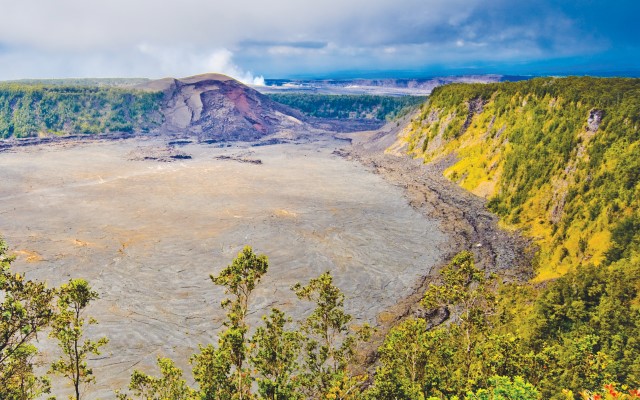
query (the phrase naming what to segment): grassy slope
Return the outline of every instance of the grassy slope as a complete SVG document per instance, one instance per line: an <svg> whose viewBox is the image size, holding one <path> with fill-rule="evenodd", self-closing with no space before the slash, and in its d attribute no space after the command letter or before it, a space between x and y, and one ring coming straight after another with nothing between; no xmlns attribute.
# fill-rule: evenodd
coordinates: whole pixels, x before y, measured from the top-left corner
<svg viewBox="0 0 640 400"><path fill-rule="evenodd" d="M640 79L540 78L528 81L482 85L449 85L437 88L406 131L404 141L408 143L409 153L428 162L453 154L457 156L457 162L445 171L445 175L470 191L490 199L489 206L501 216L505 225L521 229L536 239L540 247L539 279L543 280L560 275L580 264L593 263L597 265L625 257L640 248L640 142Z"/></svg>
<svg viewBox="0 0 640 400"><path fill-rule="evenodd" d="M45 86L28 84L2 83L0 87L0 138L57 135L80 133L98 133L112 131L144 131L161 122L159 113L161 93L147 93L130 89L55 85Z"/></svg>

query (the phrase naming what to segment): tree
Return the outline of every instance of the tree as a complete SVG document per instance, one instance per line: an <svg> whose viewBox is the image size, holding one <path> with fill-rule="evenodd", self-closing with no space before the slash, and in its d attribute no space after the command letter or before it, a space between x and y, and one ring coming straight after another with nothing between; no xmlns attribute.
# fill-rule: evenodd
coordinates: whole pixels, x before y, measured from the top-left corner
<svg viewBox="0 0 640 400"><path fill-rule="evenodd" d="M427 322L423 319L409 318L391 329L385 338L384 342L378 349L379 359L381 366L377 368L374 384L367 392L367 398L374 399L384 398L393 399L419 400L424 399L423 389L426 379L427 367L431 353L431 346L435 345L432 333L427 330Z"/></svg>
<svg viewBox="0 0 640 400"><path fill-rule="evenodd" d="M480 389L474 393L468 393L464 400L538 400L540 396L536 388L521 377L517 376L512 378L505 376L495 376L489 379L489 387L486 389Z"/></svg>
<svg viewBox="0 0 640 400"><path fill-rule="evenodd" d="M610 382L618 382L634 387L640 386L640 364L636 356L640 350L640 314L638 288L640 284L640 258L629 260L623 259L607 267L583 266L550 283L536 300L530 342L531 349L537 354L545 355L537 374L527 378L541 389L543 396L548 397L560 387L577 393L583 390L593 391Z"/></svg>
<svg viewBox="0 0 640 400"><path fill-rule="evenodd" d="M158 357L158 365L161 373L161 377L157 378L143 373L137 370L133 371L129 388L136 397L147 400L194 400L198 399L197 392L189 387L183 377L182 370L176 367L173 361L168 358ZM117 398L121 400L130 399L127 395L117 393Z"/></svg>
<svg viewBox="0 0 640 400"><path fill-rule="evenodd" d="M316 307L302 324L302 330L306 337L305 349L306 353L305 363L307 370L305 374L305 388L308 398L320 399L329 396L342 399L351 398L357 393L365 377L349 374L348 367L354 355L358 343L368 340L372 332L368 325L364 325L354 334L348 333L352 316L346 313L343 308L344 294L337 287L332 284L333 277L329 272L325 272L317 278L313 279L304 287L299 283L292 288L299 299L307 300L315 303Z"/></svg>
<svg viewBox="0 0 640 400"><path fill-rule="evenodd" d="M226 330L221 334L217 349L210 345L201 349L201 354L195 356L191 361L195 364L194 373L198 382L203 390L211 395L220 396L228 392L228 387L231 383L235 387L231 398L245 399L251 397L251 373L245 366L245 360L247 356L247 341L246 336L248 329L246 321L250 296L254 289L268 269L268 260L266 256L254 254L251 247L245 246L231 264L221 271L219 275L210 277L214 284L226 287L224 293L232 296L221 303L222 307L227 310ZM205 371L215 372L215 375L206 375Z"/></svg>
<svg viewBox="0 0 640 400"><path fill-rule="evenodd" d="M295 375L299 373L298 359L303 338L299 332L295 331L285 330L285 325L292 321L281 311L274 308L269 316L263 316L265 326L258 327L250 342L253 347L250 359L251 363L261 376L257 379L259 392L262 398L271 400L302 399L302 395L299 391L301 380Z"/></svg>
<svg viewBox="0 0 640 400"><path fill-rule="evenodd" d="M490 365L489 372L496 368L491 363L502 365L506 363L502 358L494 359L493 354L485 356L482 349L494 350L504 347L500 337L490 337L491 319L497 307L491 285L494 279L475 267L473 256L470 252L462 252L454 257L452 261L442 269L440 285L430 284L421 303L429 310L445 308L450 322L427 331L427 321L420 319L409 318L390 330L379 350L381 365L378 369L373 387L366 393L371 398L422 399L433 395L442 397L461 396L470 390L485 386L489 377L485 365Z"/></svg>
<svg viewBox="0 0 640 400"><path fill-rule="evenodd" d="M50 392L48 379L36 376L34 372L33 358L37 353L36 348L30 343L36 336L39 331L49 324L53 314L51 303L55 292L47 288L44 283L25 280L25 276L11 271L11 264L15 258L7 255L8 248L5 241L0 237L0 398L10 400L22 400L35 398L41 394Z"/></svg>
<svg viewBox="0 0 640 400"><path fill-rule="evenodd" d="M616 384L611 383L603 385L602 390L592 392L587 390L580 392L580 398L584 400L636 400L640 399L640 389L631 389L627 388L627 393L616 389ZM569 390L562 390L566 400L573 400L575 397L573 392Z"/></svg>
<svg viewBox="0 0 640 400"><path fill-rule="evenodd" d="M96 382L92 369L88 367L86 360L88 355L92 354L99 355L101 347L108 343L108 339L103 337L95 341L88 339L83 340L85 323L92 325L98 322L93 318L85 319L82 314L90 302L98 298L98 293L92 290L87 281L83 279L73 279L61 286L58 295L58 313L53 320L50 336L56 339L63 354L60 358L51 365L50 372L61 375L69 379L74 387L76 400L80 400L80 385Z"/></svg>
<svg viewBox="0 0 640 400"><path fill-rule="evenodd" d="M495 312L495 296L490 287L495 281L495 276L486 277L484 272L475 267L473 254L468 251L463 251L455 256L451 262L441 271L442 285L431 284L422 299L422 305L427 309L433 309L441 307L446 307L450 314L451 321L457 322L464 335L464 344L468 362L473 347L475 344L473 340L473 332L477 330L484 330L488 324L488 318Z"/></svg>
<svg viewBox="0 0 640 400"><path fill-rule="evenodd" d="M198 383L202 399L211 400L230 400L236 392L233 377L231 373L232 366L230 349L227 343L220 338L218 348L212 345L200 346L200 353L193 355L190 361L193 366L193 373L195 381Z"/></svg>

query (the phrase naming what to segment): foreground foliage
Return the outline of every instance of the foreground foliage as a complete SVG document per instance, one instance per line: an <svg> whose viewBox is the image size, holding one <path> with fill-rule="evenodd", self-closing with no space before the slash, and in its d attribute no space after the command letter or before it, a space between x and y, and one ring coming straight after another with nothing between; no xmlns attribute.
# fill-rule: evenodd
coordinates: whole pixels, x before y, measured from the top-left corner
<svg viewBox="0 0 640 400"><path fill-rule="evenodd" d="M640 263L636 260L621 261L609 267L581 267L540 289L526 284L503 284L496 292L489 278L476 268L470 253L461 253L442 271L440 284L429 288L423 301L426 308L445 307L451 317L448 322L429 330L425 319L409 318L391 330L380 349L380 362L373 385L368 392L369 398L415 399L464 397L469 393L476 393L471 398L535 398L566 398L567 394L594 393L615 381L631 388L640 388L640 363L637 356L640 351L640 295ZM499 397L491 388L506 384L510 377L528 394L517 397Z"/></svg>
<svg viewBox="0 0 640 400"><path fill-rule="evenodd" d="M81 386L95 382L93 371L87 364L87 357L91 355L101 355L100 348L108 343L108 339L104 337L95 341L85 337L84 326L98 324L94 318L85 318L84 312L89 303L98 298L98 293L92 290L87 281L83 279L73 279L61 286L58 292L58 310L53 320L50 336L57 340L62 353L59 359L51 364L50 373L58 374L68 379L73 386L76 400L81 398Z"/></svg>
<svg viewBox="0 0 640 400"><path fill-rule="evenodd" d="M352 399L359 398L366 376L352 374L350 369L358 344L369 339L370 329L367 325L356 329L348 324L352 317L343 310L344 295L332 283L332 276L326 272L306 285L296 284L293 289L299 298L313 302L316 307L305 320L299 322L299 330L292 329L292 320L283 312L275 308L266 316L251 338L247 337L249 329L246 319L250 303L250 295L268 269L267 256L256 255L250 247L245 247L227 268L211 278L214 283L223 287L230 298L221 303L227 311L226 329L219 334L217 346L211 344L200 347L200 352L192 357L193 373L198 389L187 387L181 372L170 359L158 358L161 377L155 377L134 370L128 393L117 393L120 399L134 398L147 399L273 399Z"/></svg>
<svg viewBox="0 0 640 400"><path fill-rule="evenodd" d="M158 378L147 375L138 371L134 371L131 377L131 382L129 387L132 391L134 396L141 399L150 400L170 399L173 400L194 400L199 398L195 390L191 389L183 378L183 371L177 368L172 360L167 358L158 357L157 363L160 370L161 377ZM123 400L129 397L116 391L117 398Z"/></svg>
<svg viewBox="0 0 640 400"><path fill-rule="evenodd" d="M327 272L310 281L305 287L298 283L292 288L300 299L312 302L317 306L301 325L302 332L305 336L305 362L306 370L302 375L305 398L314 399L335 398L348 399L357 394L366 376L351 375L348 367L355 354L357 344L370 339L371 329L366 325L356 330L355 334L349 333L351 316L343 310L344 294L332 284L333 277Z"/></svg>
<svg viewBox="0 0 640 400"><path fill-rule="evenodd" d="M379 364L368 388L368 377L358 370L358 345L370 339L371 328L354 326L343 306L344 296L328 272L292 288L298 297L315 305L306 318L296 324L283 312L274 308L254 330L247 324L251 295L268 269L268 259L246 246L226 269L211 277L230 297L221 304L227 313L224 330L218 335L216 344L205 345L191 359L196 387L192 387L172 359L158 357L159 377L134 370L128 390L117 394L118 399L326 399L569 399L637 398L640 381L640 364L636 355L640 352L640 264L637 258L621 260L606 267L585 266L540 288L527 284L498 284L496 277L477 268L470 252L459 253L440 273L440 280L429 286L422 301L427 316L442 316L436 319L409 317L390 330L379 350ZM67 376L75 390L75 399L81 398L80 386L93 380L93 371L87 364L87 355L96 353L107 339L83 339L85 319L82 312L97 296L84 279L74 279L54 291L10 271L11 260L2 241L2 336L0 396L4 399L33 399L49 391L48 378L34 374L35 347L31 343L37 331L51 325L51 336L58 340L63 357L53 363L50 371Z"/></svg>
<svg viewBox="0 0 640 400"><path fill-rule="evenodd" d="M81 399L80 386L94 381L93 372L87 363L87 356L91 354L100 354L99 349L109 341L105 338L94 341L84 337L84 323L95 324L95 319L83 317L83 312L90 302L99 296L84 279L74 279L57 289L48 289L44 283L28 280L22 274L11 272L11 264L15 259L7 255L7 244L0 238L0 315L0 398L10 400L24 400L33 399L50 392L50 379L46 376L36 376L36 371L38 351L33 342L44 328L50 327L50 336L58 341L62 356L51 364L49 372L61 375L69 379L74 388L74 399Z"/></svg>
<svg viewBox="0 0 640 400"><path fill-rule="evenodd" d="M0 237L0 391L0 399L31 399L36 397L40 394L49 392L49 379L35 376L34 369L34 357L38 354L31 342L42 329L48 325L54 314L51 305L54 295L54 291L47 288L45 284L28 280L22 274L11 272L11 264L15 259L7 254L8 249L4 240Z"/></svg>

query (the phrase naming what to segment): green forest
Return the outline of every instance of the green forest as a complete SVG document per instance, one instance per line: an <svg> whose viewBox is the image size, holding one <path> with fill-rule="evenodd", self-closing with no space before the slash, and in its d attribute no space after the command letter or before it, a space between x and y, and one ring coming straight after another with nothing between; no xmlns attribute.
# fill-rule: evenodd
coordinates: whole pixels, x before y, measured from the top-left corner
<svg viewBox="0 0 640 400"><path fill-rule="evenodd" d="M75 134L92 134L108 132L120 132L147 131L161 123L160 104L162 93L149 93L130 89L88 86L77 86L4 83L0 83L0 138L19 137L30 137Z"/></svg>
<svg viewBox="0 0 640 400"><path fill-rule="evenodd" d="M370 95L330 95L288 93L290 94L271 94L267 95L273 100L299 110L305 114L313 117L339 119L363 119L390 120L404 115L410 111L412 107L424 102L425 98L418 96L405 96L401 97Z"/></svg>

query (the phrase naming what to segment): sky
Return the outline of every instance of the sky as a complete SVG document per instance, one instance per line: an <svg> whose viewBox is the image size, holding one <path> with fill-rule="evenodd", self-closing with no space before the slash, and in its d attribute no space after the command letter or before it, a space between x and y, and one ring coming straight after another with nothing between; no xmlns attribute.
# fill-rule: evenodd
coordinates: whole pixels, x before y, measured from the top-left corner
<svg viewBox="0 0 640 400"><path fill-rule="evenodd" d="M224 73L248 83L262 83L264 78L420 77L463 74L558 75L580 74L640 76L640 1L630 0L274 0L0 0L0 80L35 78L106 77L182 77L208 72Z"/></svg>

